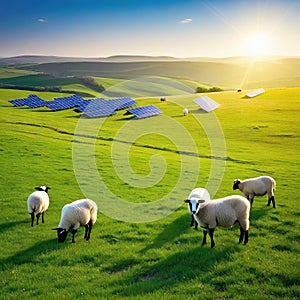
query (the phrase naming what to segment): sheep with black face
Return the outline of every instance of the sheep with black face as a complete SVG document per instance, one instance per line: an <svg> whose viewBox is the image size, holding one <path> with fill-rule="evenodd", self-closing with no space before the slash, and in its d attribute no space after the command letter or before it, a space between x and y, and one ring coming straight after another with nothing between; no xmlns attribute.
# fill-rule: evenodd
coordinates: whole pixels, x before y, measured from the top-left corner
<svg viewBox="0 0 300 300"><path fill-rule="evenodd" d="M80 226L85 226L85 232L84 239L88 241L90 238L91 231L93 226L97 219L97 212L98 208L95 202L89 199L81 199L65 205L62 210L61 219L57 228L53 228L53 230L57 230L58 242L63 242L65 241L69 231L72 229L72 242L75 243L75 235L77 231Z"/></svg>
<svg viewBox="0 0 300 300"><path fill-rule="evenodd" d="M267 194L268 194L268 201L267 206L270 206L271 201L274 209L276 207L275 202L274 191L276 187L276 182L272 177L268 176L259 176L261 177L251 178L243 180L238 179L234 180L233 189L233 190L237 190L238 189L246 196L249 201L250 199L251 206L252 206L254 199L255 196L263 196Z"/></svg>
<svg viewBox="0 0 300 300"><path fill-rule="evenodd" d="M250 213L250 205L249 201L245 198L241 196L235 195L226 197L214 200L198 199L197 198L184 200L187 204L188 202L195 219L200 226L204 228L204 234L202 242L203 247L206 243L207 232L209 234L211 242L211 248L215 248L214 235L214 231L217 226L227 227L231 227L238 223L240 226L240 232L239 243L242 243L244 240L244 244L248 244L249 215Z"/></svg>

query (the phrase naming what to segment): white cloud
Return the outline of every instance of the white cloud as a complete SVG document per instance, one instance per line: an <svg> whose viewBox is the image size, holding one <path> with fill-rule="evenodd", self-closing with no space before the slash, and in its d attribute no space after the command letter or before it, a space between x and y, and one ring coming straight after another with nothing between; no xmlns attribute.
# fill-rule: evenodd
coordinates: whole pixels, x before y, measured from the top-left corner
<svg viewBox="0 0 300 300"><path fill-rule="evenodd" d="M37 21L41 23L47 23L48 21L47 20L43 18L39 18Z"/></svg>
<svg viewBox="0 0 300 300"><path fill-rule="evenodd" d="M193 22L192 21L192 19L191 18L187 18L185 19L184 19L179 22L181 24L185 24Z"/></svg>

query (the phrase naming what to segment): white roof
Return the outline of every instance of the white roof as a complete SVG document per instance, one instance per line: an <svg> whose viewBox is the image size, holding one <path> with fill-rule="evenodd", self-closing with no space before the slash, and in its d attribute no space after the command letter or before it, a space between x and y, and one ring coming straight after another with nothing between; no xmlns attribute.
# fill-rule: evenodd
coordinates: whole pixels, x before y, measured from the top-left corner
<svg viewBox="0 0 300 300"><path fill-rule="evenodd" d="M264 91L264 89L262 88L258 88L260 89L254 90L246 94L246 96L250 97L251 98L263 93Z"/></svg>
<svg viewBox="0 0 300 300"><path fill-rule="evenodd" d="M203 109L208 112L209 112L215 109L220 106L220 104L216 102L207 96L201 96L201 97L194 99L193 102L194 102L200 106Z"/></svg>

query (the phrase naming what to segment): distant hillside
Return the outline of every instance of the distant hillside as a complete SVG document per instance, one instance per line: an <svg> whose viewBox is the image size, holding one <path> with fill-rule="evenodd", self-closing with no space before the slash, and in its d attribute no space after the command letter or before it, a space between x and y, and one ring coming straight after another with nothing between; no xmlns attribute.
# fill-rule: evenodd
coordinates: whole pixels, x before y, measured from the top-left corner
<svg viewBox="0 0 300 300"><path fill-rule="evenodd" d="M294 79L300 77L300 58L281 58L273 60L265 61L244 62L240 63L234 62L213 61L199 62L184 61L124 62L68 62L37 64L29 66L18 67L21 69L51 74L55 76L91 76L112 78L131 79L146 76L158 76L176 78L180 78L197 81L207 85L216 85L225 88L245 88L252 87L253 83L267 87L270 82L274 88L274 83L277 82L277 87L281 87L299 86L298 80Z"/></svg>
<svg viewBox="0 0 300 300"><path fill-rule="evenodd" d="M154 56L132 55L118 55L106 57L101 57L97 58L97 57L92 58L86 57L69 57L49 56L28 55L24 56L19 56L3 58L0 58L0 65L5 66L9 65L30 64L50 63L61 62L124 62L147 61L177 61L183 59L167 56Z"/></svg>

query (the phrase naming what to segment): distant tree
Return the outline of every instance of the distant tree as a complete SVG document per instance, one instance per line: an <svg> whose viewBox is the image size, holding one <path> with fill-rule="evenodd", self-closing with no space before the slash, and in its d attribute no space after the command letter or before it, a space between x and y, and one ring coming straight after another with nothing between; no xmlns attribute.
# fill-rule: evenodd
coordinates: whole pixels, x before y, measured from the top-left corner
<svg viewBox="0 0 300 300"><path fill-rule="evenodd" d="M103 85L97 83L94 79L94 78L86 76L75 76L75 78L77 78L85 85L101 93L101 92L105 91L105 89Z"/></svg>
<svg viewBox="0 0 300 300"><path fill-rule="evenodd" d="M223 91L224 90L218 87L211 87L211 89L210 87L208 91L211 92Z"/></svg>
<svg viewBox="0 0 300 300"><path fill-rule="evenodd" d="M196 89L196 93L204 93L213 92L222 91L224 90L218 87L213 87L209 88L203 87L197 87Z"/></svg>
<svg viewBox="0 0 300 300"><path fill-rule="evenodd" d="M204 87L197 87L196 89L196 93L204 93L208 91L208 89Z"/></svg>

